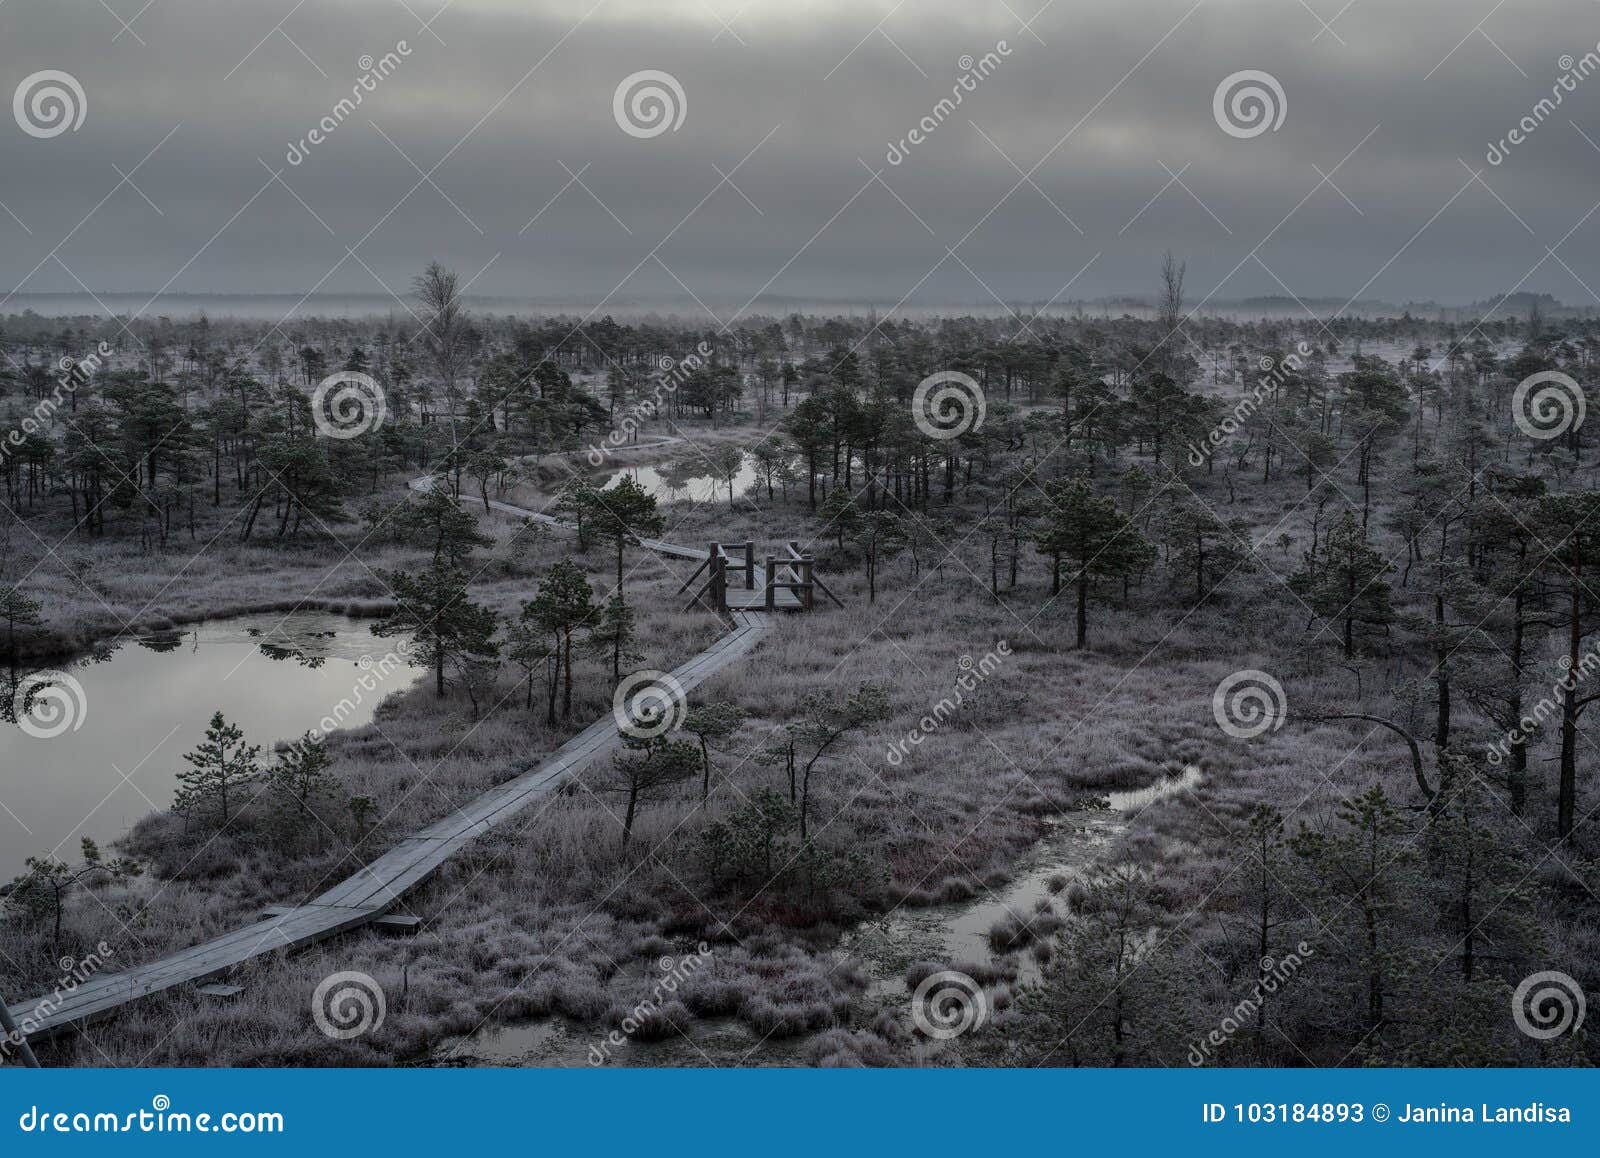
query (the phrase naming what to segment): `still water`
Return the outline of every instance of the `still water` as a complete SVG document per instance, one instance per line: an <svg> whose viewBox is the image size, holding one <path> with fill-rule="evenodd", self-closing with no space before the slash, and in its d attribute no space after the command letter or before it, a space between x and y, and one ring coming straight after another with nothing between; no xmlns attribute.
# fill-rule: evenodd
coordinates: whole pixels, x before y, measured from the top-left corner
<svg viewBox="0 0 1600 1158"><path fill-rule="evenodd" d="M177 773L188 766L182 756L202 740L211 715L219 710L269 757L275 742L294 740L337 710L345 728L369 724L382 697L412 685L419 669L391 660L402 641L373 636L370 621L319 612L246 616L207 622L129 642L57 666L78 685L62 681L27 693L19 716L15 681L6 673L5 718L0 723L0 884L22 872L27 856L49 854L75 861L82 836L107 845L146 814L170 806ZM25 686L32 672L15 673Z"/></svg>
<svg viewBox="0 0 1600 1158"><path fill-rule="evenodd" d="M696 502L729 501L728 480L688 472L703 468L703 463L691 462L680 468L643 466L621 468L614 472L599 486L611 487L624 478L631 478L647 492L662 502L685 500ZM754 462L748 456L733 478L733 495L735 499L756 488L758 476Z"/></svg>

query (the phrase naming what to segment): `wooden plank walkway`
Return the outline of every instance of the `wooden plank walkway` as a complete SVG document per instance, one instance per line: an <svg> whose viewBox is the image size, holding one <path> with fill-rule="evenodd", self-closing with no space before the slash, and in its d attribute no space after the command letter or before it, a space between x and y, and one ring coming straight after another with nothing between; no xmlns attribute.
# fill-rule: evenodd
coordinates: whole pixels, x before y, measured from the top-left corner
<svg viewBox="0 0 1600 1158"><path fill-rule="evenodd" d="M754 566L754 589L730 586L726 601L729 611L760 611L766 609L765 595L766 577L765 567L759 563ZM656 539L637 539L638 544L659 554L700 562L708 558L707 550L669 543ZM575 529L564 520L497 500L489 500L490 509L514 516L527 518L568 531ZM783 588L774 593L774 610L801 610L804 603L793 590Z"/></svg>
<svg viewBox="0 0 1600 1158"><path fill-rule="evenodd" d="M22 1001L7 1010L18 1024L30 1024L30 1037L42 1037L109 1013L133 1000L217 975L249 959L273 952L295 949L369 923L385 913L470 841L505 824L532 804L545 798L589 763L620 745L615 720L608 715L590 725L535 767L486 792L424 830L405 839L370 864L305 904L291 907L241 929L140 966L85 981L52 1008L53 994ZM734 629L671 673L686 692L745 656L772 627L771 617L757 612L733 611ZM651 540L642 545L677 556L704 559L707 553ZM561 524L556 520L504 504L493 504L514 513Z"/></svg>
<svg viewBox="0 0 1600 1158"><path fill-rule="evenodd" d="M730 587L725 596L726 606L731 610L761 611L766 609L765 578L764 569L759 564L756 568L756 586L754 590L735 587ZM802 610L805 604L792 590L781 588L774 592L774 610Z"/></svg>
<svg viewBox="0 0 1600 1158"><path fill-rule="evenodd" d="M570 532L576 530L572 525L558 518L497 500L489 500L490 509L503 513L526 518ZM673 557L701 561L707 558L707 550L678 545L655 539L637 539L639 545L662 554Z"/></svg>

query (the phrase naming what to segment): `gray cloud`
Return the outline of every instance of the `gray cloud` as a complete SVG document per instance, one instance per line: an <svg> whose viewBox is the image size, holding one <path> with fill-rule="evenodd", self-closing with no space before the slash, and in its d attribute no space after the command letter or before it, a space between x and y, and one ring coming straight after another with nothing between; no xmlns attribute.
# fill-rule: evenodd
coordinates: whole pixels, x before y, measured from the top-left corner
<svg viewBox="0 0 1600 1158"><path fill-rule="evenodd" d="M974 303L1047 299L1098 253L1069 298L1147 291L1164 249L1188 257L1193 297L1281 294L1463 302L1522 286L1593 306L1595 214L1559 250L1572 272L1542 256L1592 209L1600 143L1600 74L1587 79L1497 168L1484 153L1551 91L1563 53L1580 57L1600 40L1600 9L1585 0L1519 0L1488 17L1491 0L1357 0L1327 32L1304 6L1284 0L1055 0L1024 30L1040 1L958 0L810 4L612 0L526 4L489 0L399 0L308 0L273 31L290 2L155 0L128 32L95 0L12 0L0 8L0 76L9 94L29 72L56 67L80 79L89 102L82 130L39 141L0 121L0 200L32 233L0 212L0 283L23 294L80 289L212 292L403 292L412 271L434 256L477 278L472 293L578 301L703 300L724 317L759 291L801 299ZM1211 115L1216 84L1239 69L1265 69L1281 81L1288 105L1282 129L1245 141L1224 135ZM641 68L671 72L688 97L683 128L645 141L622 133L611 116L616 83ZM352 89L362 54L380 56L404 39L411 54L298 166L284 155ZM884 156L954 86L963 54L980 57L1004 39L1010 54L901 165ZM117 177L178 126L133 180L159 211ZM1365 138L1328 187L1318 181ZM1309 0L1330 21L1341 3ZM718 182L764 139L727 186ZM130 20L139 4L110 0ZM1049 153L1029 184L1013 185Z"/></svg>

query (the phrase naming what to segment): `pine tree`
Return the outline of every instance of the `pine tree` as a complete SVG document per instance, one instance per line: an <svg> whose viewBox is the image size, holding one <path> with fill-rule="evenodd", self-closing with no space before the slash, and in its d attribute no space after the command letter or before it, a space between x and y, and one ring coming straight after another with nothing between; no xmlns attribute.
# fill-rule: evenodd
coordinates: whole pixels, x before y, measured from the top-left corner
<svg viewBox="0 0 1600 1158"><path fill-rule="evenodd" d="M886 719L891 715L887 696L881 688L871 683L862 683L852 694L830 689L812 692L802 700L800 721L786 725L786 729L797 744L810 749L812 753L799 768L800 841L804 844L808 837L809 787L813 772L835 743L849 733Z"/></svg>
<svg viewBox="0 0 1600 1158"><path fill-rule="evenodd" d="M1329 901L1327 911L1349 926L1349 935L1334 942L1350 968L1349 985L1352 996L1364 1010L1366 1031L1376 1033L1385 1023L1389 1001L1405 964L1405 947L1402 942L1403 919L1414 898L1416 852L1402 816L1380 785L1342 803L1338 809L1339 828L1330 831L1301 828L1289 845L1303 860L1310 876Z"/></svg>
<svg viewBox="0 0 1600 1158"><path fill-rule="evenodd" d="M1597 601L1592 589L1600 564L1600 491L1548 497L1539 505L1539 555L1543 558L1546 577L1558 598L1558 615L1564 631L1566 677L1562 680L1562 717L1556 830L1563 839L1571 839L1577 824L1577 731L1579 715L1593 696L1583 697L1578 694L1582 641L1594 628Z"/></svg>
<svg viewBox="0 0 1600 1158"><path fill-rule="evenodd" d="M1509 839L1516 834L1501 823L1498 805L1471 769L1463 766L1464 758L1452 755L1445 763L1455 771L1448 773L1441 794L1443 800L1431 819L1425 846L1431 871L1430 886L1437 899L1440 926L1451 937L1449 955L1458 956L1463 983L1472 984L1481 969L1485 946L1515 946L1530 952L1539 940L1537 922L1528 915L1536 911L1537 887L1530 885L1526 854Z"/></svg>
<svg viewBox="0 0 1600 1158"><path fill-rule="evenodd" d="M1497 752L1490 762L1504 765L1502 774L1512 814L1522 816L1528 796L1528 735L1521 730L1534 642L1530 630L1539 626L1544 609L1534 579L1542 553L1533 527L1538 520L1533 502L1544 486L1535 480L1501 479L1492 482L1498 496L1475 512L1468 555L1476 555L1470 581L1456 592L1456 600L1490 646L1467 649L1471 663L1462 682L1467 699L1506 735L1503 757Z"/></svg>
<svg viewBox="0 0 1600 1158"><path fill-rule="evenodd" d="M599 786L600 790L621 793L626 799L621 845L624 856L628 850L639 804L642 800L692 776L700 761L694 745L667 735L638 737L622 733L623 751L612 756L613 778Z"/></svg>
<svg viewBox="0 0 1600 1158"><path fill-rule="evenodd" d="M334 781L328 770L332 764L332 758L328 751L326 740L308 731L302 738L278 754L278 758L268 772L268 781L275 790L294 803L299 811L309 817L314 815L312 803L317 796L327 791Z"/></svg>
<svg viewBox="0 0 1600 1158"><path fill-rule="evenodd" d="M712 774L711 748L714 742L724 740L739 730L748 714L738 705L723 701L714 701L691 709L687 714L682 725L682 730L696 737L700 747L702 766L702 802L708 801Z"/></svg>
<svg viewBox="0 0 1600 1158"><path fill-rule="evenodd" d="M1133 526L1112 500L1096 497L1087 478L1078 477L1050 482L1045 489L1048 502L1041 527L1034 535L1036 550L1052 559L1052 597L1061 591L1064 567L1076 593L1076 648L1087 647L1089 598L1097 582L1105 580L1127 581L1148 567L1155 559L1155 549Z"/></svg>
<svg viewBox="0 0 1600 1158"><path fill-rule="evenodd" d="M504 649L507 660L523 672L526 710L532 712L534 675L541 670L547 670L558 663L559 649L552 643L546 630L539 622L529 603L524 603L521 616L507 625Z"/></svg>
<svg viewBox="0 0 1600 1158"><path fill-rule="evenodd" d="M1343 657L1353 659L1362 641L1362 630L1386 631L1394 619L1388 582L1384 577L1394 568L1368 544L1364 527L1351 510L1338 516L1328 530L1318 555L1307 555L1304 566L1289 582L1316 615L1341 624Z"/></svg>
<svg viewBox="0 0 1600 1158"><path fill-rule="evenodd" d="M866 567L869 591L869 603L875 603L881 563L899 552L907 543L909 535L905 521L899 516L888 510L878 508L862 512L851 521L854 541L862 551Z"/></svg>
<svg viewBox="0 0 1600 1158"><path fill-rule="evenodd" d="M642 653L633 648L636 640L635 615L618 588L601 607L588 633L587 644L595 652L609 659L614 679L620 681L623 663L631 664L644 657Z"/></svg>
<svg viewBox="0 0 1600 1158"><path fill-rule="evenodd" d="M6 899L7 903L27 914L50 919L52 923L52 951L59 952L66 895L74 887L97 879L124 880L142 875L142 868L130 860L119 858L107 861L92 838L83 837L81 841L82 860L75 866L51 857L28 857L25 862L28 871L15 879Z"/></svg>
<svg viewBox="0 0 1600 1158"><path fill-rule="evenodd" d="M1281 812L1264 805L1256 805L1236 837L1242 867L1224 883L1236 917L1243 924L1239 942L1230 946L1235 950L1234 963L1254 973L1259 1000L1254 1011L1254 1045L1258 1061L1265 1065L1268 1045L1266 1030L1270 1015L1270 990L1266 983L1274 961L1282 959L1287 951L1279 942L1279 929L1302 920L1307 916L1285 880L1293 880L1294 858L1289 848Z"/></svg>
<svg viewBox="0 0 1600 1158"><path fill-rule="evenodd" d="M745 454L739 447L730 445L721 445L711 449L706 456L706 464L715 478L726 486L728 491L730 510L733 506L735 485L738 473L744 464Z"/></svg>
<svg viewBox="0 0 1600 1158"><path fill-rule="evenodd" d="M1163 1020L1153 996L1159 969L1148 960L1153 929L1159 929L1161 914L1155 902L1155 888L1145 870L1130 864L1099 871L1073 891L1070 920L1060 939L1061 950L1039 1001L1067 1034L1055 1049L1063 1049L1073 1065L1127 1065L1139 1042L1158 1028Z"/></svg>
<svg viewBox="0 0 1600 1158"><path fill-rule="evenodd" d="M665 527L665 519L659 512L656 498L645 490L632 477L622 477L614 487L589 492L585 501L591 526L595 532L612 541L615 547L617 590L622 591L624 578L624 550L629 543L638 539L660 534Z"/></svg>
<svg viewBox="0 0 1600 1158"><path fill-rule="evenodd" d="M187 813L200 808L216 807L220 825L225 827L233 814L230 797L257 778L260 772L258 762L261 746L245 744L242 730L226 721L222 713L217 710L208 725L205 740L184 756L191 768L178 774L179 787L174 804L176 810Z"/></svg>
<svg viewBox="0 0 1600 1158"><path fill-rule="evenodd" d="M44 620L40 613L40 604L22 592L18 586L0 587L0 620L6 625L6 657L14 660L17 656L16 635L18 628L36 628L44 625Z"/></svg>
<svg viewBox="0 0 1600 1158"><path fill-rule="evenodd" d="M832 532L842 552L847 538L853 538L859 533L862 521L862 512L855 499L846 487L836 487L827 493L819 511L819 516L823 521L822 530Z"/></svg>
<svg viewBox="0 0 1600 1158"><path fill-rule="evenodd" d="M564 689L562 716L571 716L573 641L576 632L595 616L593 593L582 570L570 560L563 559L556 562L545 575L534 598L525 605L524 617L538 624L551 639L556 662L550 669L548 723L552 729L556 723L556 700L558 676Z"/></svg>
<svg viewBox="0 0 1600 1158"><path fill-rule="evenodd" d="M579 551L588 551L595 532L595 521L600 502L598 489L582 479L574 478L563 487L555 505L576 528Z"/></svg>
<svg viewBox="0 0 1600 1158"><path fill-rule="evenodd" d="M380 638L411 633L418 657L435 671L436 696L445 696L447 665L462 670L466 664L494 659L499 649L492 640L497 628L496 613L468 599L467 577L460 568L441 556L417 574L398 571L382 573L397 600L393 614L374 623L372 633Z"/></svg>
<svg viewBox="0 0 1600 1158"><path fill-rule="evenodd" d="M461 566L476 549L492 546L495 539L480 532L477 517L465 510L446 488L434 485L422 491L400 510L385 517L400 520L400 530L407 540L430 551L433 560L446 562L453 566Z"/></svg>
<svg viewBox="0 0 1600 1158"><path fill-rule="evenodd" d="M1178 494L1162 521L1162 532L1169 549L1169 560L1177 580L1186 583L1192 579L1194 604L1202 602L1233 572L1251 563L1251 553L1248 526L1240 520L1224 521L1205 503L1190 494Z"/></svg>

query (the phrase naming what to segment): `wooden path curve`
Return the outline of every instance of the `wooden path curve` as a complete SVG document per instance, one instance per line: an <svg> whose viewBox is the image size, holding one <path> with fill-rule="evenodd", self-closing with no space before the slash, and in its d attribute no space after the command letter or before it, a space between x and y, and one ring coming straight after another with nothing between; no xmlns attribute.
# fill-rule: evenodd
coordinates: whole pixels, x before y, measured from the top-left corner
<svg viewBox="0 0 1600 1158"><path fill-rule="evenodd" d="M544 799L590 762L621 745L615 721L609 714L588 726L535 767L486 792L429 827L406 838L376 860L314 899L222 936L140 966L87 980L69 993L43 995L9 1007L8 1012L30 1037L43 1037L106 1014L131 1001L215 975L254 957L304 946L374 921L395 906L407 891L424 881L467 843L507 823L536 801ZM686 692L743 657L772 627L772 617L761 612L733 611L734 629L670 674ZM675 557L704 560L708 553L655 540L641 540L643 546ZM493 500L490 506L507 513L564 526L559 520ZM432 479L413 481L413 489L426 489Z"/></svg>

